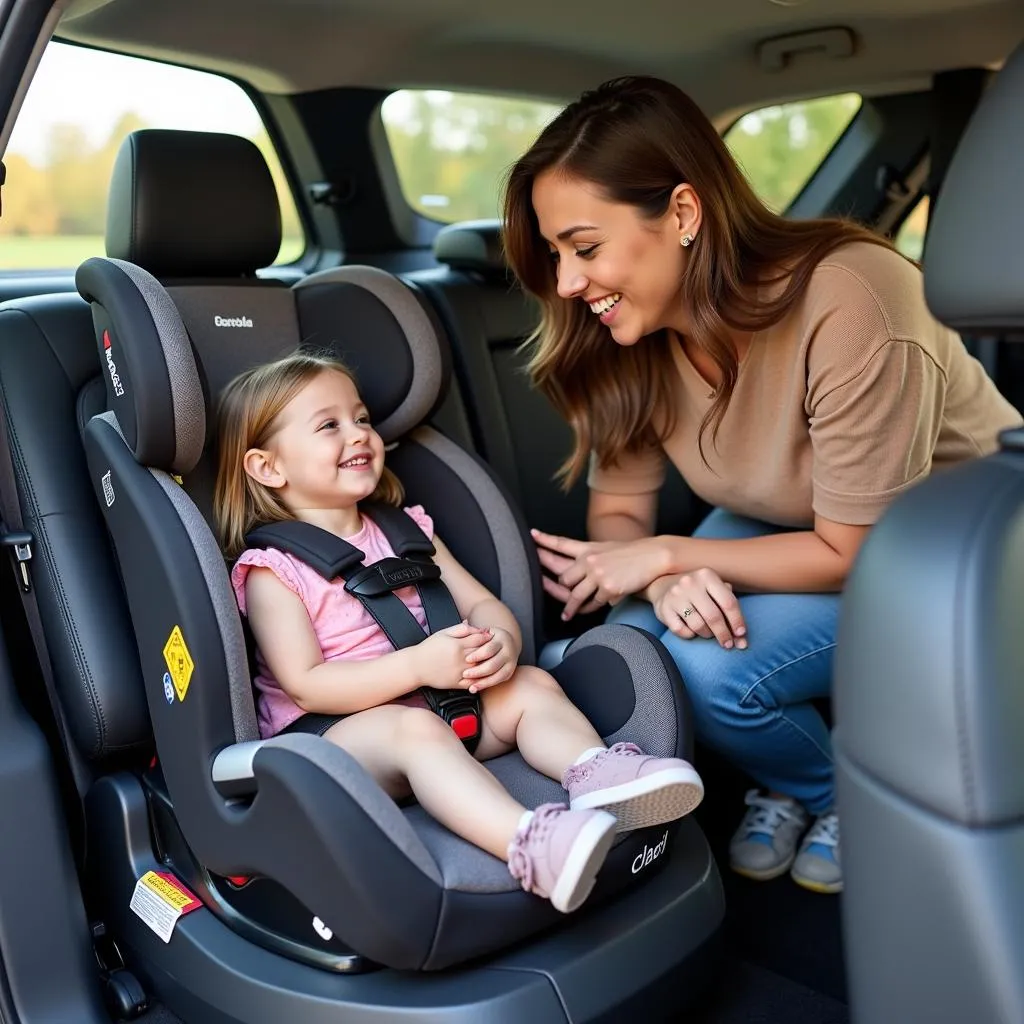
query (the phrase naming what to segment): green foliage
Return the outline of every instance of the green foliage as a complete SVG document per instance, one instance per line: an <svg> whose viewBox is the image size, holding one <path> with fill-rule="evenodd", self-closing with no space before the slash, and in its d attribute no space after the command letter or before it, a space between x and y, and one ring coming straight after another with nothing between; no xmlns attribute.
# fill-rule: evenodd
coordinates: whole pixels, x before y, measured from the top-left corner
<svg viewBox="0 0 1024 1024"><path fill-rule="evenodd" d="M726 132L725 141L759 196L775 212L783 212L803 188L859 110L861 100L857 94L845 94L761 109L743 116Z"/></svg>
<svg viewBox="0 0 1024 1024"><path fill-rule="evenodd" d="M449 222L497 216L501 186L512 164L528 148L559 107L530 101L456 93L406 91L392 95L383 104L382 117L405 198L414 209L426 216Z"/></svg>
<svg viewBox="0 0 1024 1024"><path fill-rule="evenodd" d="M498 212L501 181L511 165L530 145L558 108L547 104L457 93L404 91L388 98L381 113L405 198L419 213L444 221L494 217ZM767 108L743 116L728 132L725 139L758 193L771 208L781 212L798 193L859 109L860 96L843 95Z"/></svg>

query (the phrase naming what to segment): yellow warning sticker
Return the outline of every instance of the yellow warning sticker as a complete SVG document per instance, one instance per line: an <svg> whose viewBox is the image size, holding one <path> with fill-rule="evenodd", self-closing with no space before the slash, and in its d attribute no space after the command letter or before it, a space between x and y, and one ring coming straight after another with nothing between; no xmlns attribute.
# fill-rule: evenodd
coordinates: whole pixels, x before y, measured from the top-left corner
<svg viewBox="0 0 1024 1024"><path fill-rule="evenodd" d="M137 881L129 907L165 942L169 942L178 918L202 906L201 902L179 882L175 876L169 872L148 871Z"/></svg>
<svg viewBox="0 0 1024 1024"><path fill-rule="evenodd" d="M194 663L190 655L181 630L179 626L175 625L171 632L163 650L164 657L179 700L184 701L194 668Z"/></svg>
<svg viewBox="0 0 1024 1024"><path fill-rule="evenodd" d="M148 871L141 878L142 883L173 908L183 912L197 908L200 904L198 899L167 872L158 873L153 871Z"/></svg>

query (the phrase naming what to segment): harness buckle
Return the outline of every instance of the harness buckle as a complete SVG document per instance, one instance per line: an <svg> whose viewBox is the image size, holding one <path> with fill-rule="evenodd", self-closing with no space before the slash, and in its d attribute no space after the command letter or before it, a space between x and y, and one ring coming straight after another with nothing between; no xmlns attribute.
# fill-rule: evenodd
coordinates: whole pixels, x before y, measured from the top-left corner
<svg viewBox="0 0 1024 1024"><path fill-rule="evenodd" d="M461 690L441 690L425 687L421 691L432 711L444 720L453 730L470 752L474 751L481 737L481 726L479 700L478 696Z"/></svg>
<svg viewBox="0 0 1024 1024"><path fill-rule="evenodd" d="M27 594L31 589L31 582L27 565L33 556L33 546L34 538L32 534L26 531L6 532L0 537L0 542L9 549L12 559L18 570L21 589Z"/></svg>

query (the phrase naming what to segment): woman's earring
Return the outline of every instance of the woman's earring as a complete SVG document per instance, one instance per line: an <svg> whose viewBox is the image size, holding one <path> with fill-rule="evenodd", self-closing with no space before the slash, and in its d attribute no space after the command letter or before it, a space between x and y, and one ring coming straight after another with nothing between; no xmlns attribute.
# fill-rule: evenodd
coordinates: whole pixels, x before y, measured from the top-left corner
<svg viewBox="0 0 1024 1024"><path fill-rule="evenodd" d="M689 234L684 234L680 240L680 246L687 247L691 244L693 240L693 236Z"/></svg>

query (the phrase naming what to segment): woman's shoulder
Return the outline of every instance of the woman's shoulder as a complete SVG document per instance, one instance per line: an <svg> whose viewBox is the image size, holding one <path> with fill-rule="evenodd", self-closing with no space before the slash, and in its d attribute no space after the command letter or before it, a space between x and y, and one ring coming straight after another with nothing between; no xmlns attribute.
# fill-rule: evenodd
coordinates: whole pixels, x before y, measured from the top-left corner
<svg viewBox="0 0 1024 1024"><path fill-rule="evenodd" d="M889 246L863 241L843 245L825 256L817 265L811 275L808 286L810 293L817 289L833 296L843 296L853 303L875 303L885 312L901 305L924 309L923 275L917 265Z"/></svg>
<svg viewBox="0 0 1024 1024"><path fill-rule="evenodd" d="M923 341L931 337L939 326L928 309L924 295L923 276L918 266L890 247L869 242L855 242L840 247L824 257L815 268L809 279L804 305L807 314L814 319L838 313L848 327L894 340Z"/></svg>

